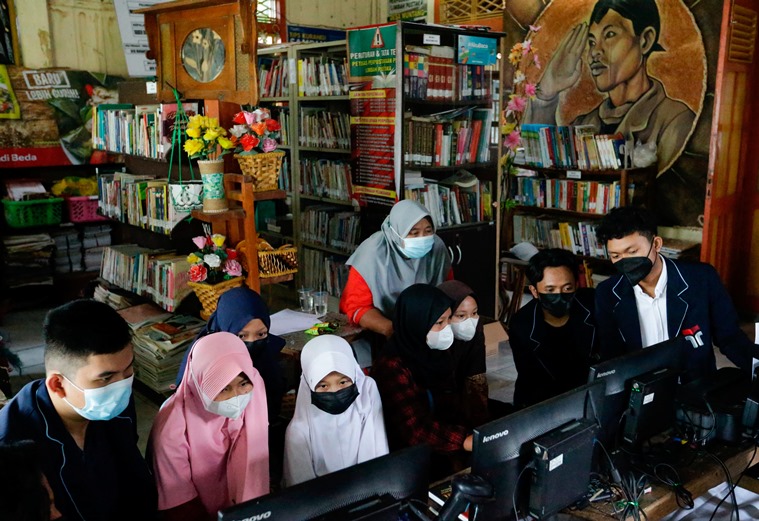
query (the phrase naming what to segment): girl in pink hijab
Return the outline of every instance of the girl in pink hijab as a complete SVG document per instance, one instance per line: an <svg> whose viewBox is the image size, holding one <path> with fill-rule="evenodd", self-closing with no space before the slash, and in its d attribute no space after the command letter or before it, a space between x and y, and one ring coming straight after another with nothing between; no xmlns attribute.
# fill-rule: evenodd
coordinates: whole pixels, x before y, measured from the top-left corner
<svg viewBox="0 0 759 521"><path fill-rule="evenodd" d="M254 367L244 343L235 334L220 332L201 337L192 348L184 376L176 392L159 411L151 432L152 458L159 495L159 508L165 520L208 521L216 518L219 510L269 493L268 428L266 395L262 378Z"/></svg>

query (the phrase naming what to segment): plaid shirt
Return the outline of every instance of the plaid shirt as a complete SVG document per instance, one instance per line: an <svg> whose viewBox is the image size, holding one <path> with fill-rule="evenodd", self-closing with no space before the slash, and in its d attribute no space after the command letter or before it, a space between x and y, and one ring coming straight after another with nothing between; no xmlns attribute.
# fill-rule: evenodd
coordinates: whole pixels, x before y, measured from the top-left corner
<svg viewBox="0 0 759 521"><path fill-rule="evenodd" d="M381 357L372 367L372 376L376 382L382 398L386 428L392 445L401 446L410 446L426 443L436 452L449 453L462 450L465 438L470 432L466 427L444 423L436 420L431 410L427 390L416 384L410 371L398 357Z"/></svg>

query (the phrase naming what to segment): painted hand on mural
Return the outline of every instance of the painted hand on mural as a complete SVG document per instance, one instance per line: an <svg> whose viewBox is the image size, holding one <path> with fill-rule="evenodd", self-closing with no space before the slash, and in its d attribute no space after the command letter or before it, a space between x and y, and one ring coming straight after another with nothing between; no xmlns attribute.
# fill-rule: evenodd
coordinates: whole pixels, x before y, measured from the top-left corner
<svg viewBox="0 0 759 521"><path fill-rule="evenodd" d="M547 64L539 85L538 98L549 101L563 91L575 85L580 77L582 69L582 58L588 41L588 23L582 23L574 27L565 37Z"/></svg>

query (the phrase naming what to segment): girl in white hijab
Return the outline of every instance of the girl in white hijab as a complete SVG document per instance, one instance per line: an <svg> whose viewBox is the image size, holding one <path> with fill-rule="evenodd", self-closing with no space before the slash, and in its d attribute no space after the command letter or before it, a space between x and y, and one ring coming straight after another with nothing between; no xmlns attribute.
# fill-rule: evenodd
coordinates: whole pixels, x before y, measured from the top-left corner
<svg viewBox="0 0 759 521"><path fill-rule="evenodd" d="M332 335L322 335L308 342L301 353L302 374L298 391L294 416L286 431L285 445L284 478L287 487L387 454L388 447L379 392L373 379L365 375L354 358L350 345L342 338Z"/></svg>

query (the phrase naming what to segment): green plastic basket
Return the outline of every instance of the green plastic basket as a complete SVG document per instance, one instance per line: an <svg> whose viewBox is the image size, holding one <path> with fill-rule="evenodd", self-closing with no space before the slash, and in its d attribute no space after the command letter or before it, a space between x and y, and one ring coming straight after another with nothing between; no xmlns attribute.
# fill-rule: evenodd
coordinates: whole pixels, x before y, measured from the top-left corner
<svg viewBox="0 0 759 521"><path fill-rule="evenodd" d="M19 228L60 224L62 219L62 208L63 198L52 198L47 199L24 201L14 201L5 199L2 201L4 209L5 218L9 227L15 228Z"/></svg>

